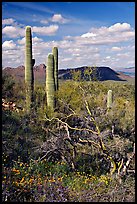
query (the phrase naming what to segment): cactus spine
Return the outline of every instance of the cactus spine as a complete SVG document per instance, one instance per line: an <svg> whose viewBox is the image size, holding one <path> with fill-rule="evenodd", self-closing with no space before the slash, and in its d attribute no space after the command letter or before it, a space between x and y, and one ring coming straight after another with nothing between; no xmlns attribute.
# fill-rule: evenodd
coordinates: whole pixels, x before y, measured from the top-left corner
<svg viewBox="0 0 137 204"><path fill-rule="evenodd" d="M54 58L54 73L55 85L55 89L57 92L58 88L58 48L57 47L53 47L52 51Z"/></svg>
<svg viewBox="0 0 137 204"><path fill-rule="evenodd" d="M112 107L113 99L112 90L109 90L107 96L107 109L111 109Z"/></svg>
<svg viewBox="0 0 137 204"><path fill-rule="evenodd" d="M56 108L55 107L55 86L54 71L54 58L53 54L49 53L48 56L47 61L46 76L46 85L47 101L47 106L51 108L52 109Z"/></svg>
<svg viewBox="0 0 137 204"><path fill-rule="evenodd" d="M31 28L30 26L26 26L26 36L25 53L25 76L26 92L26 102L28 111L32 106L33 98L34 81L33 68L35 61L36 60L32 59L32 39Z"/></svg>

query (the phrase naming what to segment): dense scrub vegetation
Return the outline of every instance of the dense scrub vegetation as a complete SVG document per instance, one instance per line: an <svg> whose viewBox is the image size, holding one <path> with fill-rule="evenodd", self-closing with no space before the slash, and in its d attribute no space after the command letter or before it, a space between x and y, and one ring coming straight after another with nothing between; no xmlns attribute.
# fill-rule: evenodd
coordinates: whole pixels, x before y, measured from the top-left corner
<svg viewBox="0 0 137 204"><path fill-rule="evenodd" d="M94 81L59 81L59 89L56 94L57 104L55 112L46 107L46 103L45 84L35 84L34 91L35 102L32 111L28 114L25 108L25 98L24 83L16 82L12 77L5 75L2 80L2 98L7 102L11 101L15 102L17 109L3 108L2 113L2 201L19 202L23 201L38 202L108 202L130 202L135 201L135 180L134 175L135 163L133 155L134 151L135 133L135 85L127 82L106 81L104 82ZM110 88L113 92L113 105L111 110L107 110L106 100L107 92ZM124 173L123 168L129 160L129 165Z"/></svg>

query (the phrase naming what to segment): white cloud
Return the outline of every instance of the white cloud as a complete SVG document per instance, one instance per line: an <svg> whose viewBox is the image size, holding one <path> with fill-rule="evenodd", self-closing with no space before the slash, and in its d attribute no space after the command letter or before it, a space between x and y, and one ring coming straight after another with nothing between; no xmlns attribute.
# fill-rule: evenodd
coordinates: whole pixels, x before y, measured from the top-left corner
<svg viewBox="0 0 137 204"><path fill-rule="evenodd" d="M106 56L106 59L110 59L112 57L110 56Z"/></svg>
<svg viewBox="0 0 137 204"><path fill-rule="evenodd" d="M34 43L38 43L43 41L41 38L35 37L33 38L32 39L33 44Z"/></svg>
<svg viewBox="0 0 137 204"><path fill-rule="evenodd" d="M131 28L130 24L126 23L121 23L123 24L119 23L117 23L113 25L108 28L108 31L111 32L118 32L130 30Z"/></svg>
<svg viewBox="0 0 137 204"><path fill-rule="evenodd" d="M26 36L25 35L25 28L22 28L18 26L7 26L3 28L2 31L3 35L5 35L11 38L22 37ZM48 36L55 35L55 34L59 28L59 26L57 25L52 25L48 26L47 27L45 26L41 27L33 26L32 28L32 32L36 33L40 35L46 35Z"/></svg>
<svg viewBox="0 0 137 204"><path fill-rule="evenodd" d="M10 18L6 18L8 19L3 19L2 22L3 25L9 25L14 23L14 19Z"/></svg>
<svg viewBox="0 0 137 204"><path fill-rule="evenodd" d="M6 49L8 48L3 49L2 52L2 66L4 67L8 66L12 67L16 67L20 65L24 65L24 58L25 56L24 47L19 46L15 45L17 46L13 48L15 49L10 48Z"/></svg>
<svg viewBox="0 0 137 204"><path fill-rule="evenodd" d="M40 23L44 24L48 24L50 22L64 24L70 22L70 20L66 18L65 18L60 14L55 14L50 18L41 20Z"/></svg>
<svg viewBox="0 0 137 204"><path fill-rule="evenodd" d="M72 56L76 56L76 57L81 55L77 53L73 53Z"/></svg>
<svg viewBox="0 0 137 204"><path fill-rule="evenodd" d="M121 51L123 49L121 47L117 47L115 46L110 49L113 51Z"/></svg>
<svg viewBox="0 0 137 204"><path fill-rule="evenodd" d="M60 29L58 25L43 26L43 27L32 26L32 33L34 33L34 37L32 38L33 46L33 56L36 60L36 64L45 63L46 65L47 57L48 53L52 52L52 47L57 46L59 50L59 69L63 68L83 66L85 65L89 66L93 65L100 66L110 66L112 69L118 66L123 66L127 67L127 65L134 66L135 57L134 56L135 48L134 43L134 39L135 33L133 28L129 24L125 23L122 24L118 23L109 27L105 27L93 28L89 31L82 34L78 36L64 36L64 38L58 41L54 38L50 41L44 41L44 36L50 36L56 34L57 30ZM10 37L11 39L17 37L24 37L21 39L16 40L16 45L13 40L5 41L2 46L3 48L3 65L8 66L15 67L24 64L25 38L25 28L20 28L18 24L17 26L6 26L3 30L3 34ZM40 38L37 36L41 35Z"/></svg>
<svg viewBox="0 0 137 204"><path fill-rule="evenodd" d="M45 27L46 26L40 27L33 26L32 29L33 32L41 35L55 35L55 34L57 31L59 27L58 25L52 25Z"/></svg>
<svg viewBox="0 0 137 204"><path fill-rule="evenodd" d="M53 22L58 23L62 23L62 24L70 22L69 21L69 20L61 16L63 15L60 14L54 14L52 18L50 20Z"/></svg>
<svg viewBox="0 0 137 204"><path fill-rule="evenodd" d="M24 45L25 43L25 37L23 37L23 38L17 41L19 45Z"/></svg>
<svg viewBox="0 0 137 204"><path fill-rule="evenodd" d="M134 39L135 35L135 31L133 30L129 24L125 23L122 24L118 23L112 26L108 27L103 27L105 26L98 28L93 28L88 32L80 36L75 37L71 37L69 36L66 38L70 39L74 39L80 43L80 44L84 44L101 45L105 45L114 43L127 41L131 39Z"/></svg>
<svg viewBox="0 0 137 204"><path fill-rule="evenodd" d="M12 41L14 40L9 40L11 41L5 41L2 45L2 49L7 49L5 50L10 49L15 49L16 48L16 44Z"/></svg>
<svg viewBox="0 0 137 204"><path fill-rule="evenodd" d="M7 26L3 28L2 31L3 35L5 35L11 38L16 38L17 37L24 36L25 35L25 31L24 28L17 27L13 26Z"/></svg>
<svg viewBox="0 0 137 204"><path fill-rule="evenodd" d="M32 43L35 44L36 44L43 41L42 39L35 36L35 37L32 38ZM20 39L17 41L19 45L25 45L25 37L22 37L24 38Z"/></svg>
<svg viewBox="0 0 137 204"><path fill-rule="evenodd" d="M94 37L98 34L93 33L89 33L88 31L88 33L81 35L81 37L85 37L90 38L90 37Z"/></svg>
<svg viewBox="0 0 137 204"><path fill-rule="evenodd" d="M43 24L48 24L48 20L44 20L46 19L42 20L39 22Z"/></svg>
<svg viewBox="0 0 137 204"><path fill-rule="evenodd" d="M130 53L128 52L126 53L118 53L117 56L119 57L126 58L124 57L129 57L130 55Z"/></svg>
<svg viewBox="0 0 137 204"><path fill-rule="evenodd" d="M62 61L63 62L71 61L73 59L69 57L70 58L65 57L67 58L63 58Z"/></svg>

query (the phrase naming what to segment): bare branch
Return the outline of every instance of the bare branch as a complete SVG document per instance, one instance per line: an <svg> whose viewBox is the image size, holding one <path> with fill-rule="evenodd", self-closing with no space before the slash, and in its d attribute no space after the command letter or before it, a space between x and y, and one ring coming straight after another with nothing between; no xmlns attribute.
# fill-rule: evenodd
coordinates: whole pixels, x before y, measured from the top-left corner
<svg viewBox="0 0 137 204"><path fill-rule="evenodd" d="M52 120L56 120L65 125L69 128L73 130L80 131L88 131L94 134L98 135L98 132L96 132L90 129L84 128L80 128L72 127L69 125L67 124L69 123L64 122L58 118L54 118L50 119L47 118L45 119L51 122Z"/></svg>

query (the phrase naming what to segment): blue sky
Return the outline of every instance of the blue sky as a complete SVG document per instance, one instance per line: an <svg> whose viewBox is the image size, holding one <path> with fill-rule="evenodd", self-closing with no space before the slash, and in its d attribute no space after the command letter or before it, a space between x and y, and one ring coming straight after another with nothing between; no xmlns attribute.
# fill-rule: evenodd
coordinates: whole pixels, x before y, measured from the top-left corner
<svg viewBox="0 0 137 204"><path fill-rule="evenodd" d="M48 53L51 53L54 46L58 46L59 52L59 68L70 68L87 65L88 66L108 66L116 70L125 68L135 66L135 2L2 2L2 66L5 67L7 66L16 67L20 65L24 65L25 41L25 28L28 24L32 27L33 45L33 56L35 59L37 65L47 62L47 57Z"/></svg>

